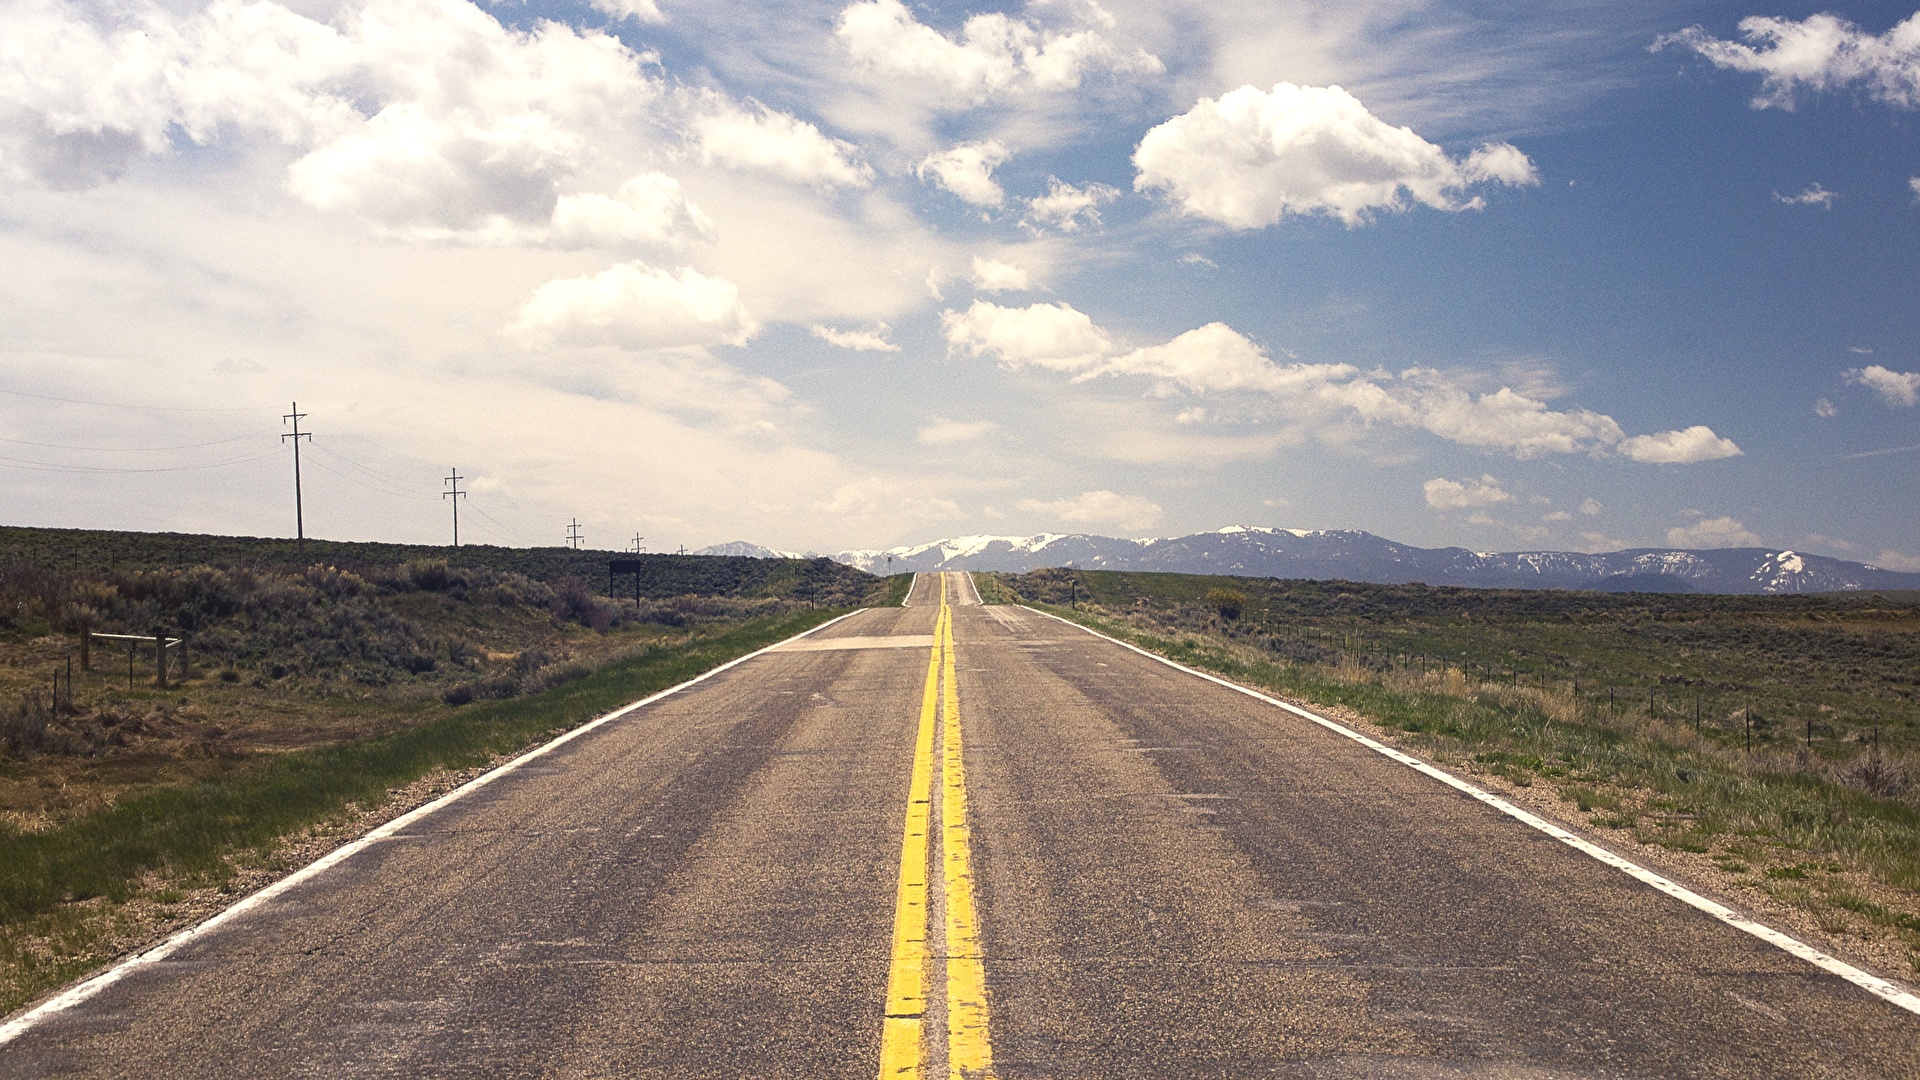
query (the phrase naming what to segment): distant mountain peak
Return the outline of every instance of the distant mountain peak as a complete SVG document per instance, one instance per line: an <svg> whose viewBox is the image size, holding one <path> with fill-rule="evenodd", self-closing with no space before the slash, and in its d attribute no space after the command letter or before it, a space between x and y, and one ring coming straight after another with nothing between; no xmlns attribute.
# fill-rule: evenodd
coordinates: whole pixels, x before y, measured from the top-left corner
<svg viewBox="0 0 1920 1080"><path fill-rule="evenodd" d="M1456 548L1418 549L1357 530L1314 530L1233 524L1215 530L1182 536L1128 539L1081 533L1043 533L1030 536L967 535L881 550L845 550L833 558L868 571L991 570L1019 572L1046 567L1199 573L1265 577L1512 588L1589 588L1610 590L1739 593L1786 593L1881 589L1920 589L1920 575L1794 551L1757 548L1704 550L1638 549L1596 554L1559 551L1488 552Z"/></svg>
<svg viewBox="0 0 1920 1080"><path fill-rule="evenodd" d="M777 550L743 540L707 546L694 551L689 554L707 556L722 556L781 559L810 557L797 553Z"/></svg>

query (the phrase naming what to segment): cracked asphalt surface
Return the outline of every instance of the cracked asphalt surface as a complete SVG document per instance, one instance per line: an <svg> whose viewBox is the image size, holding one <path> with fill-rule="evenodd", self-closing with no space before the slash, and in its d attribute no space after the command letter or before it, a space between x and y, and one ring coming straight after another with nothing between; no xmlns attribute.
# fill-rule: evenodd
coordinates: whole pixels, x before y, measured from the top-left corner
<svg viewBox="0 0 1920 1080"><path fill-rule="evenodd" d="M1683 905L1428 778L1293 716L1023 609L962 605L953 610L977 901L998 1077L1920 1077L1920 1019ZM875 1077L906 794L938 593L924 578L907 608L868 610L587 734L279 896L0 1047L0 1076Z"/></svg>

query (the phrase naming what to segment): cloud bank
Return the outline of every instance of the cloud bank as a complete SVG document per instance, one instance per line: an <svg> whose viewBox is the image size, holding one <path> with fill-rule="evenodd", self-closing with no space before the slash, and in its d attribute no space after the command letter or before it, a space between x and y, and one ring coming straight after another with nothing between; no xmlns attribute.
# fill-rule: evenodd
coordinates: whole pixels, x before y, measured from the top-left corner
<svg viewBox="0 0 1920 1080"><path fill-rule="evenodd" d="M1164 512L1159 505L1142 496L1124 495L1103 489L1083 493L1072 498L1049 501L1026 499L1017 503L1017 508L1029 512L1045 514L1061 522L1086 525L1106 525L1125 530L1149 529L1161 520Z"/></svg>
<svg viewBox="0 0 1920 1080"><path fill-rule="evenodd" d="M975 105L1021 90L1062 91L1077 89L1089 76L1162 72L1165 65L1149 52L1118 46L1096 29L1053 30L997 11L970 16L957 37L949 37L918 21L901 0L868 0L842 9L835 34L856 70L901 88L933 93L949 109Z"/></svg>
<svg viewBox="0 0 1920 1080"><path fill-rule="evenodd" d="M1323 426L1357 424L1421 429L1448 441L1524 459L1556 454L1616 454L1638 462L1696 462L1739 455L1739 446L1702 426L1629 438L1614 418L1586 409L1560 410L1508 387L1477 393L1435 369L1409 368L1396 376L1343 364L1274 362L1258 344L1223 323L1206 324L1159 345L1130 348L1067 303L1038 303L1016 309L977 299L966 311L948 310L943 315L944 333L950 353L992 358L1009 369L1036 368L1068 374L1077 383L1113 375L1152 379L1156 394L1244 394L1270 402L1286 420Z"/></svg>
<svg viewBox="0 0 1920 1080"><path fill-rule="evenodd" d="M740 300L738 288L725 279L706 276L688 267L672 272L634 261L616 265L598 274L551 281L540 287L521 309L509 332L532 345L600 345L642 350L745 344L759 328Z"/></svg>

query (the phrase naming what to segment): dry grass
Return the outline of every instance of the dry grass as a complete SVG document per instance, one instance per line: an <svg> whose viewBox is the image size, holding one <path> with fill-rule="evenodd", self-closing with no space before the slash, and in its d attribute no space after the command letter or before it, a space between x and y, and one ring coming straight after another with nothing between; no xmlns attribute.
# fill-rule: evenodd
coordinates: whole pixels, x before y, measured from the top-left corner
<svg viewBox="0 0 1920 1080"><path fill-rule="evenodd" d="M1369 664L1357 653L1336 654L1319 663L1279 659L1269 650L1144 607L1074 613L1056 605L1042 605L1172 658L1368 724L1407 749L1552 805L1586 826L1687 865L1761 905L1792 913L1800 923L1910 976L1920 971L1920 800L1912 782L1920 767L1912 752L1851 744L1822 753L1774 741L1757 743L1751 753L1729 730L1686 724L1630 708L1612 708L1588 685L1576 699L1570 683L1520 686L1473 677L1458 667L1417 669Z"/></svg>

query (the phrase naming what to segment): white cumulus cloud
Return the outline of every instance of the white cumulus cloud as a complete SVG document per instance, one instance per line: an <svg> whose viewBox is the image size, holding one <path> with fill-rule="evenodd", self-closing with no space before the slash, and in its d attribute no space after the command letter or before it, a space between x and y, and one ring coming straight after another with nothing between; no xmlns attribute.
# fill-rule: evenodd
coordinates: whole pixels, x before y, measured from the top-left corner
<svg viewBox="0 0 1920 1080"><path fill-rule="evenodd" d="M1791 109L1801 91L1835 91L1859 86L1880 101L1902 108L1920 108L1920 12L1877 36L1834 14L1820 13L1799 21L1769 16L1747 17L1738 24L1743 41L1720 40L1698 25L1657 39L1654 49L1676 44L1693 50L1719 68L1762 75L1762 91L1753 101L1755 107L1777 106Z"/></svg>
<svg viewBox="0 0 1920 1080"><path fill-rule="evenodd" d="M931 153L919 163L915 172L923 181L931 175L938 185L971 205L983 207L998 207L1004 203L1005 195L1000 185L992 179L992 171L1010 156L1008 148L996 139L960 144L946 150Z"/></svg>
<svg viewBox="0 0 1920 1080"><path fill-rule="evenodd" d="M1022 268L999 260L978 256L972 258L972 282L976 289L986 292L1024 291L1031 288L1030 274Z"/></svg>
<svg viewBox="0 0 1920 1080"><path fill-rule="evenodd" d="M1135 150L1136 190L1165 190L1184 213L1244 230L1272 225L1288 214L1328 214L1355 226L1375 212L1403 209L1407 199L1442 210L1474 209L1483 205L1482 199L1463 197L1467 187L1492 181L1513 186L1537 183L1534 167L1522 152L1507 144L1490 144L1458 160L1409 129L1380 120L1349 92L1338 86L1316 87L1283 82L1266 91L1245 85L1216 99L1202 98L1192 109L1149 130Z"/></svg>
<svg viewBox="0 0 1920 1080"><path fill-rule="evenodd" d="M941 319L949 350L976 356L989 355L1011 369L1032 366L1066 372L1083 372L1101 363L1113 349L1113 340L1086 315L1066 303L1037 303L1024 308L1010 308L976 300L965 312L945 311Z"/></svg>
<svg viewBox="0 0 1920 1080"><path fill-rule="evenodd" d="M1083 493L1076 497L1051 501L1024 499L1016 504L1019 509L1031 512L1046 514L1059 521L1076 524L1107 525L1126 530L1146 529L1156 525L1164 514L1161 507L1143 496L1124 495L1103 489Z"/></svg>
<svg viewBox="0 0 1920 1080"><path fill-rule="evenodd" d="M1911 407L1920 402L1920 372L1906 373L1897 372L1880 365L1871 365L1865 368L1849 370L1843 374L1848 382L1867 387L1879 395L1888 405Z"/></svg>
<svg viewBox="0 0 1920 1080"><path fill-rule="evenodd" d="M816 125L751 101L743 107L709 92L689 125L704 160L733 167L763 170L799 183L821 186L865 187L872 182L873 170L857 159L854 145L824 135Z"/></svg>
<svg viewBox="0 0 1920 1080"><path fill-rule="evenodd" d="M932 416L927 422L917 429L916 437L919 442L929 445L949 445L981 439L997 431L999 426L991 421L961 421Z"/></svg>
<svg viewBox="0 0 1920 1080"><path fill-rule="evenodd" d="M632 18L642 23L661 24L667 21L656 0L591 0L592 7L615 18Z"/></svg>
<svg viewBox="0 0 1920 1080"><path fill-rule="evenodd" d="M635 261L617 264L598 274L548 281L524 305L509 331L530 344L604 345L643 350L727 344L743 345L759 328L742 303L732 282L683 267L677 273Z"/></svg>
<svg viewBox="0 0 1920 1080"><path fill-rule="evenodd" d="M1667 543L1675 548L1703 549L1753 547L1763 546L1762 540L1738 521L1730 517L1705 518L1690 525L1678 526L1668 530Z"/></svg>
<svg viewBox="0 0 1920 1080"><path fill-rule="evenodd" d="M1450 441L1491 450L1501 450L1523 459L1545 455L1601 451L1620 442L1624 433L1614 418L1588 409L1554 410L1548 403L1505 386L1492 393L1477 394L1448 380L1437 371L1403 372L1402 380L1413 384L1406 397L1418 411L1420 427Z"/></svg>
<svg viewBox="0 0 1920 1080"><path fill-rule="evenodd" d="M1048 193L1030 199L1022 223L1038 233L1048 226L1064 233L1074 232L1083 227L1100 225L1099 206L1118 198L1121 192L1111 186L1093 182L1077 188L1054 177L1050 177Z"/></svg>
<svg viewBox="0 0 1920 1080"><path fill-rule="evenodd" d="M1692 463L1738 456L1744 452L1731 440L1717 435L1706 425L1696 425L1683 429L1627 438L1620 443L1619 452L1632 460L1651 463Z"/></svg>
<svg viewBox="0 0 1920 1080"><path fill-rule="evenodd" d="M677 180L655 171L626 179L613 196L596 193L564 195L557 200L551 218L552 235L557 241L584 245L636 243L663 246L680 246L694 241L712 239L714 232L712 221L698 207L687 200Z"/></svg>
<svg viewBox="0 0 1920 1080"><path fill-rule="evenodd" d="M1824 188L1820 183L1814 183L1799 193L1789 196L1775 192L1773 196L1776 201L1789 205L1816 205L1831 210L1834 200L1838 197L1836 193Z"/></svg>
<svg viewBox="0 0 1920 1080"><path fill-rule="evenodd" d="M1448 510L1486 507L1513 501L1513 495L1503 489L1499 481L1491 475L1484 475L1478 480L1456 481L1444 478L1435 478L1424 482L1423 487L1426 504L1434 510Z"/></svg>
<svg viewBox="0 0 1920 1080"><path fill-rule="evenodd" d="M976 105L1016 90L1062 91L1077 88L1090 74L1160 73L1165 67L1145 50L1120 48L1098 31L1087 27L1057 32L1000 12L978 13L967 20L957 37L949 37L920 22L900 0L865 0L842 9L835 33L856 68L900 85L933 91L950 106Z"/></svg>
<svg viewBox="0 0 1920 1080"><path fill-rule="evenodd" d="M813 335L837 347L859 352L870 351L899 352L901 347L887 339L890 328L886 323L880 322L871 330L846 330L820 324L812 324L809 328Z"/></svg>

